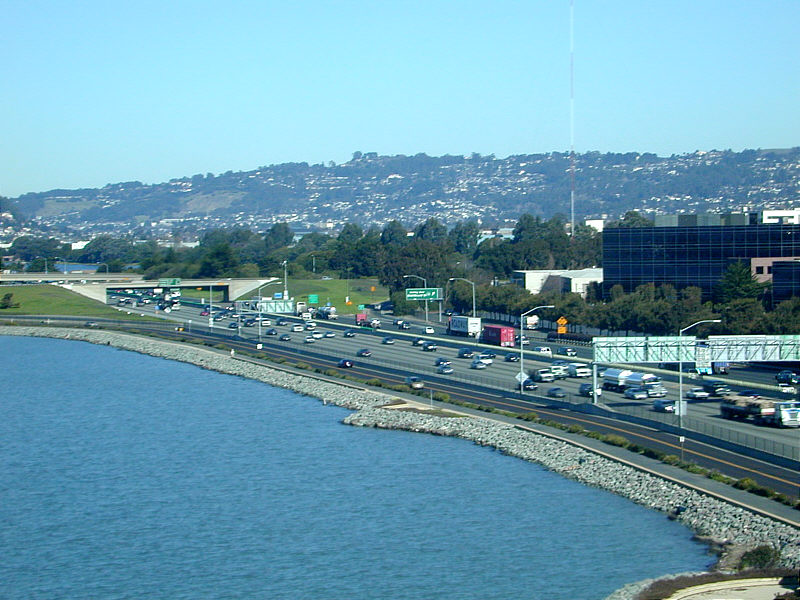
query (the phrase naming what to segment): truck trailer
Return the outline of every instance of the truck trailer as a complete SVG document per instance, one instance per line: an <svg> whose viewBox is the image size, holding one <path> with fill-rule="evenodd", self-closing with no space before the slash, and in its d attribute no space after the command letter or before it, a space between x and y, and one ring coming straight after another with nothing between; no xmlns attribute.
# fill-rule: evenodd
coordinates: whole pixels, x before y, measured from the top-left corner
<svg viewBox="0 0 800 600"><path fill-rule="evenodd" d="M603 382L602 387L607 390L621 392L630 387L643 388L647 390L649 397L662 397L666 395L666 390L663 386L661 378L651 373L636 372L625 369L608 368L602 375Z"/></svg>
<svg viewBox="0 0 800 600"><path fill-rule="evenodd" d="M756 398L748 396L729 395L722 398L720 406L720 413L723 418L728 419L750 420L759 425L769 425L779 427L800 427L800 402L794 401L779 401L762 398Z"/></svg>
<svg viewBox="0 0 800 600"><path fill-rule="evenodd" d="M451 316L448 321L447 328L447 334L452 335L475 337L479 336L481 331L481 318L464 316Z"/></svg>
<svg viewBox="0 0 800 600"><path fill-rule="evenodd" d="M509 326L493 325L487 325L483 327L482 338L484 343L505 347L513 347L515 344L515 329Z"/></svg>

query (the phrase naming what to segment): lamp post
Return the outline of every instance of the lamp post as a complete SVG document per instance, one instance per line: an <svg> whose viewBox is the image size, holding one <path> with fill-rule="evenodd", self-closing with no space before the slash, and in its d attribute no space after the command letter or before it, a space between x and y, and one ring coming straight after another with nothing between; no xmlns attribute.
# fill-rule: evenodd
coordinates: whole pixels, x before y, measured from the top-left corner
<svg viewBox="0 0 800 600"><path fill-rule="evenodd" d="M109 268L107 263L101 262L102 263L98 263L98 268L99 270L99 266L105 266L106 270L106 274L110 273L109 272ZM66 264L65 266L65 271L66 269Z"/></svg>
<svg viewBox="0 0 800 600"><path fill-rule="evenodd" d="M422 280L424 288L427 288L427 280L421 276L415 275L402 275L403 279L412 278L416 278ZM425 302L425 319L426 325L428 322L428 300L426 297Z"/></svg>
<svg viewBox="0 0 800 600"><path fill-rule="evenodd" d="M468 283L472 286L472 316L476 318L476 313L475 290L475 283L472 281L464 278L458 277L449 278L449 281L459 280L464 281Z"/></svg>
<svg viewBox="0 0 800 600"><path fill-rule="evenodd" d="M284 269L284 283L283 300L289 300L288 285L288 261L284 259L283 263Z"/></svg>
<svg viewBox="0 0 800 600"><path fill-rule="evenodd" d="M261 299L262 301L261 290L265 287L270 285L281 284L280 280L274 280L263 285L259 287L257 291L258 295L258 338L260 343L262 335L262 325L261 323L262 319L262 315L261 306L262 306Z"/></svg>
<svg viewBox="0 0 800 600"><path fill-rule="evenodd" d="M520 320L520 371L519 378L520 392L521 396L524 392L524 388L523 384L526 378L524 372L524 361L523 330L523 318L527 315L539 309L548 308L554 308L554 305L543 305L532 308L520 314Z"/></svg>
<svg viewBox="0 0 800 600"><path fill-rule="evenodd" d="M699 324L708 323L720 323L721 319L708 319L695 322L679 331L679 342L678 346L679 362L679 397L676 405L679 421L679 429L682 429L683 417L686 410L686 404L683 395L683 346L681 338L682 338L684 332Z"/></svg>

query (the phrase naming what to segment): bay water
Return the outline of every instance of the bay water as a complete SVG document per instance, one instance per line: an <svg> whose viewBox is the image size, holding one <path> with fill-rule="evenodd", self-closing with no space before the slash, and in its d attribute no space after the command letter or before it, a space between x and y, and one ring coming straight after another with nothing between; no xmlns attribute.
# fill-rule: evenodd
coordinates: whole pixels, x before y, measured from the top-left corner
<svg viewBox="0 0 800 600"><path fill-rule="evenodd" d="M81 342L1 336L2 377L0 389L0 598L301 598L335 600L356 599L600 599L626 583L669 573L704 569L711 561L703 546L691 541L691 532L666 517L608 493L572 482L532 464L463 440L404 432L354 428L340 423L348 411L291 392L189 365Z"/></svg>

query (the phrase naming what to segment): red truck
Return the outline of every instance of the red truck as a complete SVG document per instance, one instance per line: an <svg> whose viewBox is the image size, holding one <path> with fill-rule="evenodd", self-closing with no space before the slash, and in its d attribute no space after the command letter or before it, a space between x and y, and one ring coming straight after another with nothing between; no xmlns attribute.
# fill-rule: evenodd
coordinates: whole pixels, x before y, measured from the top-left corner
<svg viewBox="0 0 800 600"><path fill-rule="evenodd" d="M515 329L509 326L495 325L485 325L482 334L482 339L484 343L491 344L503 347L513 347L515 344Z"/></svg>

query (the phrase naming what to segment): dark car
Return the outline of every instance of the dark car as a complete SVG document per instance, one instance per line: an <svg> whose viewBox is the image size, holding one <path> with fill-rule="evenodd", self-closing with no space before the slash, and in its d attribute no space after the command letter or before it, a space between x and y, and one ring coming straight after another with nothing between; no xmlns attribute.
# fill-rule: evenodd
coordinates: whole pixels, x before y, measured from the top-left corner
<svg viewBox="0 0 800 600"><path fill-rule="evenodd" d="M461 358L473 358L474 354L473 350L469 348L460 348L458 352L458 357Z"/></svg>
<svg viewBox="0 0 800 600"><path fill-rule="evenodd" d="M276 320L276 325L280 326L284 326L289 324L288 320L281 318Z"/></svg>
<svg viewBox="0 0 800 600"><path fill-rule="evenodd" d="M526 391L530 391L535 390L538 388L538 384L529 378L523 381L522 385L522 389Z"/></svg>
<svg viewBox="0 0 800 600"><path fill-rule="evenodd" d="M239 324L237 321L233 321L228 324L228 328L231 329L237 329L239 328Z"/></svg>
<svg viewBox="0 0 800 600"><path fill-rule="evenodd" d="M359 349L356 354L357 356L362 357L369 357L373 354L372 353L369 349L365 348L361 349Z"/></svg>
<svg viewBox="0 0 800 600"><path fill-rule="evenodd" d="M796 384L800 383L800 376L794 372L790 370L783 370L776 374L775 378L778 383L791 384Z"/></svg>
<svg viewBox="0 0 800 600"><path fill-rule="evenodd" d="M210 313L209 312L207 309L205 309L200 312L200 316L209 316Z"/></svg>
<svg viewBox="0 0 800 600"><path fill-rule="evenodd" d="M343 336L348 338L355 337L356 333L355 331L351 329L348 329L344 331Z"/></svg>
<svg viewBox="0 0 800 600"><path fill-rule="evenodd" d="M340 359L338 363L338 367L343 368L350 368L354 366L354 362L348 359Z"/></svg>
<svg viewBox="0 0 800 600"><path fill-rule="evenodd" d="M417 337L412 340L412 345L417 346L421 346L427 341L423 338Z"/></svg>
<svg viewBox="0 0 800 600"><path fill-rule="evenodd" d="M569 347L559 347L556 351L557 354L568 356L572 357L577 355L577 351L573 348Z"/></svg>
<svg viewBox="0 0 800 600"><path fill-rule="evenodd" d="M446 365L450 365L451 361L450 360L443 357L437 357L434 363L435 366Z"/></svg>
<svg viewBox="0 0 800 600"><path fill-rule="evenodd" d="M283 334L278 337L279 341L289 341L291 340L291 336L288 334Z"/></svg>
<svg viewBox="0 0 800 600"><path fill-rule="evenodd" d="M562 388L558 387L552 387L547 390L547 396L554 398L565 398L567 394Z"/></svg>
<svg viewBox="0 0 800 600"><path fill-rule="evenodd" d="M404 321L398 325L398 327L399 329L406 330L410 329L410 325L408 322Z"/></svg>
<svg viewBox="0 0 800 600"><path fill-rule="evenodd" d="M250 318L248 318L248 319L244 321L244 326L247 327L251 327L255 326L257 322L256 319Z"/></svg>
<svg viewBox="0 0 800 600"><path fill-rule="evenodd" d="M331 338L335 337L335 332L331 331L327 331L324 333L324 337L327 338Z"/></svg>
<svg viewBox="0 0 800 600"><path fill-rule="evenodd" d="M506 362L519 362L520 359L518 354L516 353L507 353L504 358L505 363Z"/></svg>
<svg viewBox="0 0 800 600"><path fill-rule="evenodd" d="M391 337L384 337L382 340L382 344L391 345L391 344L395 344L395 339Z"/></svg>
<svg viewBox="0 0 800 600"><path fill-rule="evenodd" d="M422 350L430 352L435 351L439 348L438 347L434 342L426 341L422 343Z"/></svg>
<svg viewBox="0 0 800 600"><path fill-rule="evenodd" d="M273 328L269 328L265 333L266 335L270 335L270 336L274 335L278 335L278 333L277 329Z"/></svg>

